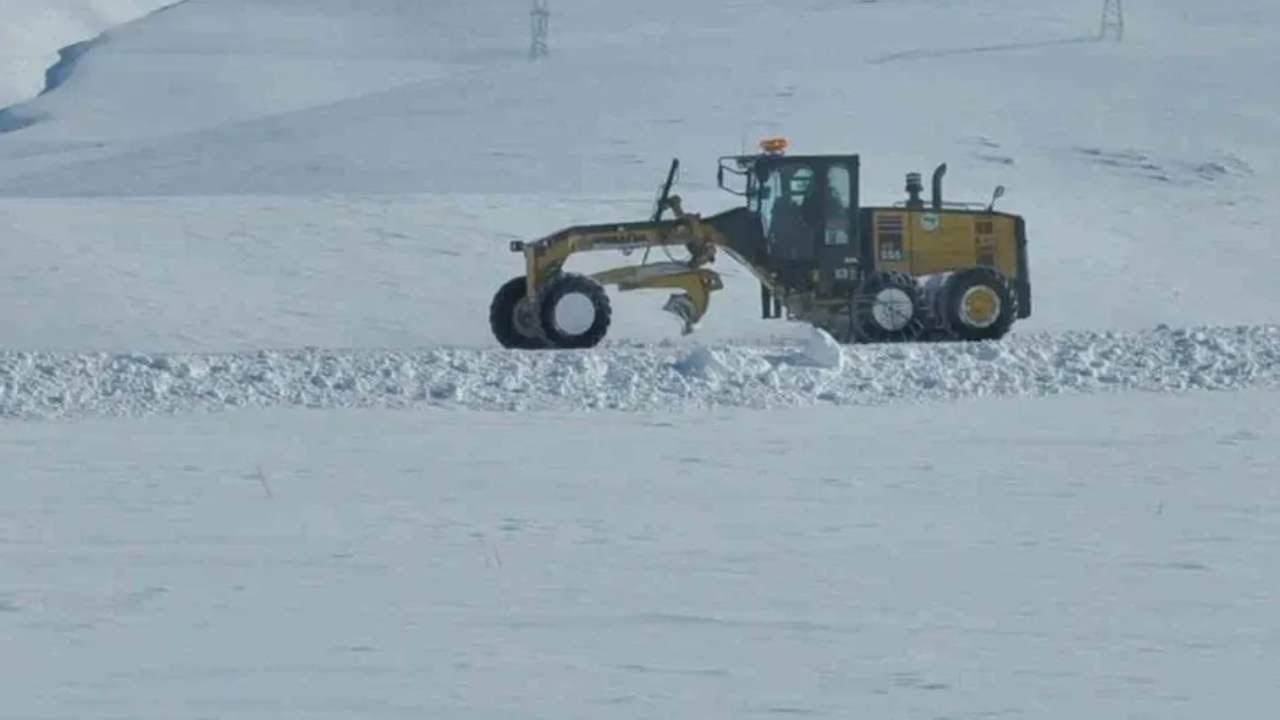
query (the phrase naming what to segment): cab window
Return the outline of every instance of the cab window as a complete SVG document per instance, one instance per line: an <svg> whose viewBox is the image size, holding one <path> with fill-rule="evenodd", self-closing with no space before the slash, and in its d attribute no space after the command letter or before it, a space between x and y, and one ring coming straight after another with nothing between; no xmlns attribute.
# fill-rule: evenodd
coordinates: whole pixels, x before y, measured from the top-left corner
<svg viewBox="0 0 1280 720"><path fill-rule="evenodd" d="M828 190L825 215L824 243L828 245L844 245L850 242L849 232L852 206L852 186L850 172L846 165L832 165L827 172Z"/></svg>

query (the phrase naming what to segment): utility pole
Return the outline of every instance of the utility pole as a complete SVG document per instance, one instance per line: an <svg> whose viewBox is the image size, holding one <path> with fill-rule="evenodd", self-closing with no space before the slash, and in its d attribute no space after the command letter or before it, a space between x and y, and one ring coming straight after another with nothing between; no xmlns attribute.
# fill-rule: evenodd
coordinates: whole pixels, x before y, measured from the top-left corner
<svg viewBox="0 0 1280 720"><path fill-rule="evenodd" d="M1101 39L1112 38L1117 41L1121 41L1124 33L1124 21L1122 0L1104 0L1099 37Z"/></svg>
<svg viewBox="0 0 1280 720"><path fill-rule="evenodd" d="M548 44L549 23L550 17L549 0L533 0L531 12L531 31L530 60L536 60L545 58L549 55Z"/></svg>

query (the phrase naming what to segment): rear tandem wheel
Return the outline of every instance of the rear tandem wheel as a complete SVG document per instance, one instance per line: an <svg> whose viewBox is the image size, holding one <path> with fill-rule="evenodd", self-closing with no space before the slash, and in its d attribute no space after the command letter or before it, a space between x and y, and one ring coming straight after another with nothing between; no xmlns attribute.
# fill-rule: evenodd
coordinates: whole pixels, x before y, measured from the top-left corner
<svg viewBox="0 0 1280 720"><path fill-rule="evenodd" d="M867 275L856 289L852 309L852 336L856 341L870 343L908 342L918 339L923 332L926 309L921 288L913 277L905 273L888 271L876 271Z"/></svg>
<svg viewBox="0 0 1280 720"><path fill-rule="evenodd" d="M1018 299L1005 275L998 270L988 266L971 266L957 271L947 278L941 290L937 311L948 334L954 339L964 341L990 341L1002 339L1010 330L1018 314Z"/></svg>

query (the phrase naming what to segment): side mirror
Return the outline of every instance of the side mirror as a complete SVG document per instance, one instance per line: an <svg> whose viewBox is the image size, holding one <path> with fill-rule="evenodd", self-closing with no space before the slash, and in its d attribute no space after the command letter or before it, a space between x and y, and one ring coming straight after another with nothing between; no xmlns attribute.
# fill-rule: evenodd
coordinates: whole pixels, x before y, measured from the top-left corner
<svg viewBox="0 0 1280 720"><path fill-rule="evenodd" d="M719 164L717 172L717 181L718 185L722 190L724 187L724 166Z"/></svg>

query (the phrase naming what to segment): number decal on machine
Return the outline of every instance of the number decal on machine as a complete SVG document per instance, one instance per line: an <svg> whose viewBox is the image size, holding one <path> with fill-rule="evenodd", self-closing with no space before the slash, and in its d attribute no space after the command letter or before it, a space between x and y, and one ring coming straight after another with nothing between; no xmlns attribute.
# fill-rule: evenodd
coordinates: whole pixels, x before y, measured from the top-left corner
<svg viewBox="0 0 1280 720"><path fill-rule="evenodd" d="M902 259L902 242L883 240L881 242L881 252L879 252L879 258L887 263L901 263Z"/></svg>
<svg viewBox="0 0 1280 720"><path fill-rule="evenodd" d="M903 241L905 226L902 215L882 215L876 218L877 254L878 260L884 262L900 262L905 260Z"/></svg>

